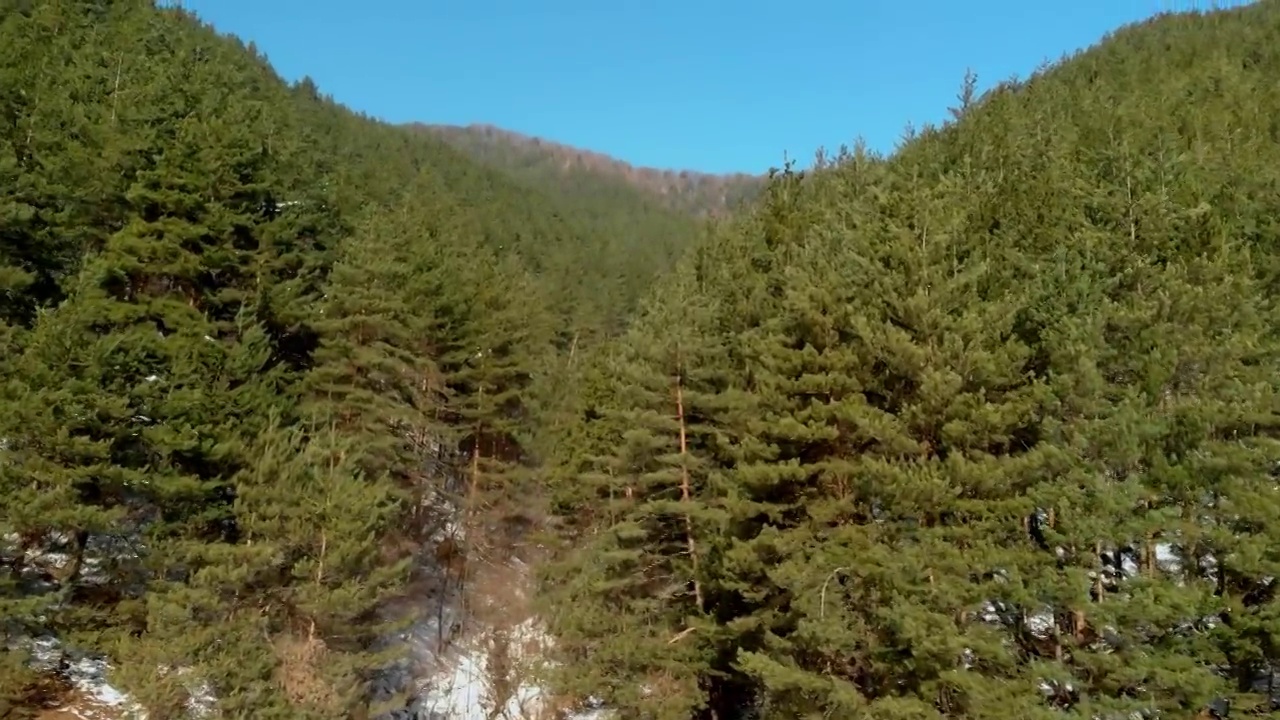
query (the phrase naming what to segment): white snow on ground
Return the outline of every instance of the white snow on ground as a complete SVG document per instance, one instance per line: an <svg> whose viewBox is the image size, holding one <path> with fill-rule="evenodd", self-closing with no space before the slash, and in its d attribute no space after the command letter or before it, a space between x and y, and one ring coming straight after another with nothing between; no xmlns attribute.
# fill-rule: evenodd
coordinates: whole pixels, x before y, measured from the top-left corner
<svg viewBox="0 0 1280 720"><path fill-rule="evenodd" d="M554 712L546 692L534 679L553 642L536 618L526 617L505 632L476 623L468 632L453 634L455 623L465 615L455 594L446 586L419 597L405 598L410 604L422 606L424 617L399 641L408 643L419 667L427 667L414 684L423 690L414 706L418 716L458 720L610 720L612 713L608 709L593 708L565 717ZM33 665L55 672L60 667L75 691L67 705L57 709L64 715L89 720L146 720L146 714L127 694L108 683L109 662L105 658L88 656L65 647L52 636L21 642L32 654ZM136 560L138 539L93 537L81 571L81 582L94 583L104 578L107 559ZM528 570L518 559L495 567L502 591L484 601L514 612L506 622L513 623L521 617ZM433 509L440 511L430 547L448 537L464 542L464 527L453 517L446 497L430 498ZM28 550L27 563L61 568L71 560L68 554L60 551L71 539L56 534L44 546ZM187 718L195 720L209 715L217 702L210 688L193 682ZM0 536L0 546L16 547L19 538ZM500 670L491 672L491 658L500 659ZM446 649L436 655L437 640L442 640Z"/></svg>
<svg viewBox="0 0 1280 720"><path fill-rule="evenodd" d="M437 713L453 720L488 720L491 716L489 711L496 702L491 696L492 680L489 676L484 654L463 654L453 662L451 672L432 680L430 689L421 701L421 708L429 713ZM540 705L541 689L536 687L520 686L507 700L499 717L515 720L533 720Z"/></svg>
<svg viewBox="0 0 1280 720"><path fill-rule="evenodd" d="M109 683L106 677L111 665L104 658L83 656L67 651L55 638L43 637L20 645L30 653L33 667L54 671L62 664L64 675L77 692L72 703L57 709L64 713L87 720L146 720L147 714L123 692ZM215 705L216 701L208 684L196 681L190 685L191 698L187 705L189 717L197 720L208 716Z"/></svg>
<svg viewBox="0 0 1280 720"><path fill-rule="evenodd" d="M467 652L455 652L425 684L429 688L419 701L417 708L423 717L437 716L453 720L552 720L543 689L532 683L521 683L504 699L495 697L495 686L500 685L500 678L492 677L488 669L490 651L480 642L470 642ZM134 704L127 695L111 685L106 678L108 663L101 659L84 658L68 664L67 677L79 692L74 702L58 709L64 713L83 720L146 720L146 713ZM529 621L511 632L511 651L509 660L518 673L540 662L533 650L550 640L535 621ZM56 641L45 638L32 643L31 651L37 663L51 668L57 665L62 651ZM199 718L207 715L214 702L208 690L195 693L188 717ZM613 715L606 709L590 709L568 716L565 720L609 720ZM501 703L501 712L492 713L495 703Z"/></svg>
<svg viewBox="0 0 1280 720"><path fill-rule="evenodd" d="M466 642L467 649L452 658L443 658L442 667L426 681L427 690L420 702L423 711L438 713L453 720L487 720L494 717L493 710L500 706L501 710L496 716L508 720L539 720L544 712L546 699L544 690L532 682L531 676L536 673L544 650L550 646L550 639L535 620L528 620L506 633L508 641L495 647L506 646L504 665L509 666L504 678L489 671L490 658L497 636L489 630ZM508 689L504 698L497 695L508 678L515 686Z"/></svg>
<svg viewBox="0 0 1280 720"><path fill-rule="evenodd" d="M145 714L132 703L127 695L111 685L106 678L109 666L105 659L88 657L71 659L58 641L50 637L41 637L21 644L31 655L33 667L54 670L65 660L65 677L79 693L75 703L59 709L65 713L88 720L145 720Z"/></svg>

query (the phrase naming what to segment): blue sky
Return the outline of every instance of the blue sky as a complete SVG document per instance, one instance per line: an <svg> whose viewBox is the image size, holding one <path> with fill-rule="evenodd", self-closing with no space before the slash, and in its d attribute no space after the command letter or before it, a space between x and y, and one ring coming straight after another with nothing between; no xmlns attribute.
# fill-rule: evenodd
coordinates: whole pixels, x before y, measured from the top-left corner
<svg viewBox="0 0 1280 720"><path fill-rule="evenodd" d="M1014 75L1025 76L1043 62L1097 42L1106 32L1170 6L1188 8L1193 0L1078 0L1072 4L1027 0L429 0L181 0L217 28L255 42L287 80L310 75L323 91L352 107L393 122L486 123L607 153L638 165L720 172L758 172L779 164L785 151L806 164L820 145L832 149L861 137L877 150L891 151L908 122L940 121L954 100L968 67L978 74L980 87Z"/></svg>

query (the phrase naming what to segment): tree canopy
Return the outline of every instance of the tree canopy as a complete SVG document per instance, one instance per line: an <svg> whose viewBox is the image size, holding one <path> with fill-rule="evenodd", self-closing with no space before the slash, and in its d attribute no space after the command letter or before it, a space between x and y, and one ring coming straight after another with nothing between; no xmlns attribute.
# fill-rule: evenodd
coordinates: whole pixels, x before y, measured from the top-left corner
<svg viewBox="0 0 1280 720"><path fill-rule="evenodd" d="M620 718L1141 718L1266 714L1280 710L1276 638L1277 366L1273 202L1280 149L1274 116L1280 3L1225 11L1162 16L1119 31L1094 48L980 95L969 77L950 122L913 132L890 157L850 148L804 172L789 167L774 173L759 203L684 256L671 280L658 285L628 333L605 350L578 411L574 442L562 443L550 489L567 526L565 547L543 573L548 615L561 645L564 687L616 707Z"/></svg>
<svg viewBox="0 0 1280 720"><path fill-rule="evenodd" d="M619 720L1229 717L1280 713L1280 416L1276 192L1280 182L1280 1L1205 13L1166 14L1116 32L1085 52L980 93L970 75L948 122L912 131L892 155L855 147L759 178L667 177L492 132L394 127L343 108L308 79L286 84L258 52L182 10L143 0L0 0L0 688L0 717L33 718L66 692L64 669L40 660L48 644L110 659L109 678L153 718L181 718L202 703L226 718L375 718L406 703L376 680L405 650L386 640L414 618L401 609L434 569L470 578L474 567L522 559L536 563L540 615L555 641L547 684L567 706L604 705Z"/></svg>

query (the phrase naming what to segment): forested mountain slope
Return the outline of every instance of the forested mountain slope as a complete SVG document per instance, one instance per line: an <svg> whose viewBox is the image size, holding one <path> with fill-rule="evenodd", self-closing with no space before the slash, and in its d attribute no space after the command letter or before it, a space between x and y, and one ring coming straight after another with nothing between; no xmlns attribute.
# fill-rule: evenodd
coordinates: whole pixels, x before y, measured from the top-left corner
<svg viewBox="0 0 1280 720"><path fill-rule="evenodd" d="M660 284L625 337L601 351L582 375L577 422L568 425L550 476L564 541L558 560L543 569L547 615L563 660L562 691L614 707L621 718L919 718L1100 719L1270 716L1280 710L1280 478L1280 326L1276 291L1280 229L1280 1L1227 11L1162 17L1121 30L1087 52L976 97L967 83L952 123L922 130L890 158L853 149L808 173L778 172L755 211L724 226Z"/></svg>
<svg viewBox="0 0 1280 720"><path fill-rule="evenodd" d="M724 215L740 209L757 197L764 183L764 177L744 174L723 175L637 167L605 155L485 125L452 126L418 124L416 128L436 135L474 159L536 186L561 188L568 200L587 213L595 213L627 203L633 205L637 214L653 213L652 209L642 210L637 200L644 200L644 206L665 208L683 215ZM638 198L634 192L637 188L643 192Z"/></svg>
<svg viewBox="0 0 1280 720"><path fill-rule="evenodd" d="M615 234L601 234L601 216L576 215L558 199L468 159L434 137L374 122L319 96L310 81L287 86L257 53L179 10L143 0L0 0L0 586L0 717L30 717L67 700L66 667L79 655L106 658L111 681L152 718L177 717L211 704L225 718L360 718L405 705L381 679L402 649L386 642L412 618L392 610L419 587L425 562L465 576L466 559L508 553L537 516L539 438L554 422L567 366L625 323L629 307L698 231L665 215Z"/></svg>
<svg viewBox="0 0 1280 720"><path fill-rule="evenodd" d="M611 158L491 128L455 128L417 124L406 127L407 132L430 139L432 145L446 145L473 162L468 166L495 173L537 198L540 212L562 220L595 244L593 259L580 254L581 244L573 244L555 256L560 272L550 284L562 293L585 292L606 293L590 301L592 306L614 308L610 329L619 329L622 317L658 274L670 268L670 261L701 236L700 214L724 213L741 206L762 185L761 179L744 176L724 178L694 173L668 173L666 177L648 169L636 169ZM577 271L583 262L597 265L593 274L580 275Z"/></svg>
<svg viewBox="0 0 1280 720"><path fill-rule="evenodd" d="M51 719L74 698L71 667L91 657L126 696L111 718L431 718L407 645L446 646L445 628L517 601L516 577L490 568L536 563L555 702L526 703L526 720L593 705L621 720L1243 717L1280 712L1280 479L1280 337L1276 304L1280 122L1280 0L1222 13L1166 16L1121 31L1083 54L977 97L968 84L950 124L922 130L890 158L853 149L807 172L775 172L746 212L702 225L672 210L715 211L722 200L620 173L598 158L575 171L487 137L467 150L426 130L385 126L320 96L310 81L286 85L252 48L148 0L0 0L0 717ZM458 615L420 623L425 597L460 595ZM486 717L523 693L491 682ZM496 635L492 660L511 661L520 634Z"/></svg>

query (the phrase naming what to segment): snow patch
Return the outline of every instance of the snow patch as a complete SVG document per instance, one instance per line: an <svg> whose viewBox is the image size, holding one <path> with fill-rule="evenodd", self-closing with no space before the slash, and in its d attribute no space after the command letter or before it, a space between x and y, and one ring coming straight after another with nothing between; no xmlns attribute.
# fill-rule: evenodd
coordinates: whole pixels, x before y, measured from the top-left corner
<svg viewBox="0 0 1280 720"><path fill-rule="evenodd" d="M77 651L67 647L51 636L43 636L33 640L28 639L9 644L9 650L24 650L29 653L31 667L39 671L56 673L67 680L76 692L67 704L56 709L60 712L87 720L147 720L147 713L123 691L112 685L107 678L111 667L106 658ZM187 705L188 717L197 720L210 717L216 707L216 698L209 683L192 677L188 688L190 695ZM183 675L191 673L188 668L179 668L176 673ZM168 670L162 667L157 670L162 674Z"/></svg>
<svg viewBox="0 0 1280 720"><path fill-rule="evenodd" d="M547 653L554 642L537 619L529 619L508 631L487 631L466 644L426 680L426 689L417 704L418 716L446 720L556 720L611 720L616 714L598 702L589 702L587 709L567 714L557 713L549 694L536 680L541 670L547 666Z"/></svg>
<svg viewBox="0 0 1280 720"><path fill-rule="evenodd" d="M438 669L426 677L419 705L429 718L433 713L452 720L487 720L496 716L508 720L540 720L547 711L547 692L535 682L552 641L538 621L531 618L509 629L488 628L459 643L454 651L441 657Z"/></svg>

